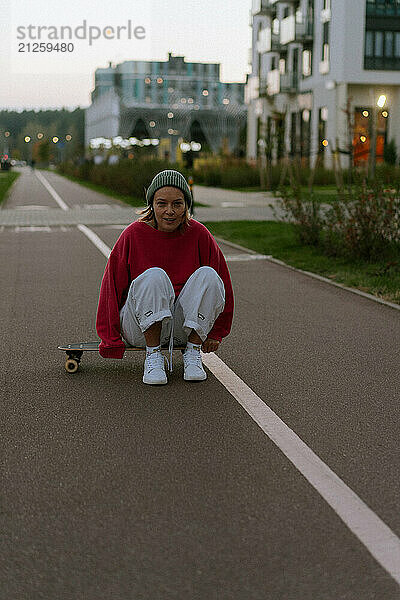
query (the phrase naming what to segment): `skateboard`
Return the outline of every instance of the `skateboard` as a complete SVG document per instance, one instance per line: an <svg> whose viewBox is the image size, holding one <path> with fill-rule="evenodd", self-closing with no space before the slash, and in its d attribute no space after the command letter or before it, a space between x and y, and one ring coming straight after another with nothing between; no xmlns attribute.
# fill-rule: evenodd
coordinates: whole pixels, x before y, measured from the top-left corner
<svg viewBox="0 0 400 600"><path fill-rule="evenodd" d="M78 371L81 358L84 352L99 352L99 342L95 342L82 342L63 345L58 346L58 349L66 352L67 358L65 364L65 368L68 373L72 374ZM126 345L125 350L128 351L145 351L146 348ZM174 346L173 350L185 350L185 345ZM162 349L168 349L168 345L162 345Z"/></svg>

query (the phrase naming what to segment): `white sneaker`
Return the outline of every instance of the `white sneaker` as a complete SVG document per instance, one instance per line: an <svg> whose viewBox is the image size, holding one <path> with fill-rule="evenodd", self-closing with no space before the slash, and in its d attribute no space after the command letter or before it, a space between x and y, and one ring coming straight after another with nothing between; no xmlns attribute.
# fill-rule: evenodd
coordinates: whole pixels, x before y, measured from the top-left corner
<svg viewBox="0 0 400 600"><path fill-rule="evenodd" d="M200 352L201 345L194 345L193 348L186 348L183 354L184 364L184 380L189 381L201 381L206 379L207 375L203 368L202 363Z"/></svg>
<svg viewBox="0 0 400 600"><path fill-rule="evenodd" d="M165 370L164 362L164 358L159 348L146 352L146 357L144 365L144 369L143 382L147 384L154 385L160 385L167 384L167 376Z"/></svg>

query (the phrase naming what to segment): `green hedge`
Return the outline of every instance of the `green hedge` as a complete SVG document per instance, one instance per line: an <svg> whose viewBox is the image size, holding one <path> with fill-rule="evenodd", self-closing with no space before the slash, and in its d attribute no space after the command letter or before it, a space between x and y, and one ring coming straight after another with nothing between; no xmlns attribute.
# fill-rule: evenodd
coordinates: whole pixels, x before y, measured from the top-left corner
<svg viewBox="0 0 400 600"><path fill-rule="evenodd" d="M126 159L114 165L109 165L106 163L96 165L89 161L79 165L75 165L71 162L63 163L58 166L58 171L62 174L71 175L85 181L89 181L95 184L101 185L123 195L131 196L144 201L145 195L145 191L153 178L158 172L168 168L180 168L163 160L154 159L148 160L133 161Z"/></svg>

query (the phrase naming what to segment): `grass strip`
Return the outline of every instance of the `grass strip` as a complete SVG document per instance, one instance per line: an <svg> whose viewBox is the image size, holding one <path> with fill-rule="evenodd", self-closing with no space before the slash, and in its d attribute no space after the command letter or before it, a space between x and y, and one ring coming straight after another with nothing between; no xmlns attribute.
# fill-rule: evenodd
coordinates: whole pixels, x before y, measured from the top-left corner
<svg viewBox="0 0 400 600"><path fill-rule="evenodd" d="M293 225L288 223L268 221L231 221L227 222L209 222L205 224L212 234L221 238L241 245L263 254L270 255L294 267L321 275L338 283L369 293L387 301L400 304L400 253L392 259L372 262L352 261L344 258L330 257L322 253L320 249L309 246L302 246L297 240Z"/></svg>
<svg viewBox="0 0 400 600"><path fill-rule="evenodd" d="M16 180L20 175L20 173L16 171L0 171L0 204L3 202L10 188Z"/></svg>

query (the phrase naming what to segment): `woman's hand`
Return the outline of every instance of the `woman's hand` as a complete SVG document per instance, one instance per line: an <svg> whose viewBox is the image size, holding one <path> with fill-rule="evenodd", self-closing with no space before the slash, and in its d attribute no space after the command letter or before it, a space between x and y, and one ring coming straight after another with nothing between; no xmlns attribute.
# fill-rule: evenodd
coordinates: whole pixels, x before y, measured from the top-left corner
<svg viewBox="0 0 400 600"><path fill-rule="evenodd" d="M202 347L202 351L206 353L212 352L216 352L217 351L220 344L221 343L217 340L211 339L212 338L208 338L203 342Z"/></svg>

